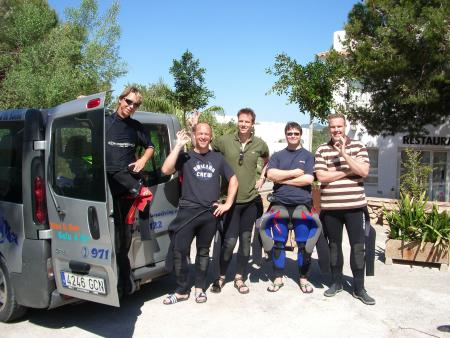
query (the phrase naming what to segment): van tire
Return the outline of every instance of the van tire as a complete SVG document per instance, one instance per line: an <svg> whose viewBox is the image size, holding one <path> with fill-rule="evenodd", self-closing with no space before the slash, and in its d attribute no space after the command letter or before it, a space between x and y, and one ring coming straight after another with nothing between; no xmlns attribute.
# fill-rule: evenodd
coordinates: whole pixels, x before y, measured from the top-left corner
<svg viewBox="0 0 450 338"><path fill-rule="evenodd" d="M8 270L4 261L0 255L0 322L9 322L19 318L23 316L26 312L26 307L19 305L16 301L14 290L11 283Z"/></svg>

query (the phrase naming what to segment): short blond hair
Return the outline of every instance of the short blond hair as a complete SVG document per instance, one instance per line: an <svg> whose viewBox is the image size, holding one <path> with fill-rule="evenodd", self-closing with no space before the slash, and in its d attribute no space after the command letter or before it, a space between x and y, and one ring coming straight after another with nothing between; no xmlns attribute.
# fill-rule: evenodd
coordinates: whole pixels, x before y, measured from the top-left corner
<svg viewBox="0 0 450 338"><path fill-rule="evenodd" d="M334 119L340 118L344 120L344 124L346 124L346 118L344 114L340 113L336 113L328 115L327 119L328 121L329 122Z"/></svg>

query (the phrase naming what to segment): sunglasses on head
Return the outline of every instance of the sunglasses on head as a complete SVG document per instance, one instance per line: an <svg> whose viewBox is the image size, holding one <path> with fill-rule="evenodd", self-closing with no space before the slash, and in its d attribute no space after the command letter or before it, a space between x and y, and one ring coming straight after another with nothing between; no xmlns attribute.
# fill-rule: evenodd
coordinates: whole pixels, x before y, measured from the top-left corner
<svg viewBox="0 0 450 338"><path fill-rule="evenodd" d="M138 108L140 105L140 103L135 102L127 98L124 98L124 100L128 106L132 106L131 105L135 108Z"/></svg>
<svg viewBox="0 0 450 338"><path fill-rule="evenodd" d="M299 136L300 134L300 132L288 132L287 131L286 136Z"/></svg>
<svg viewBox="0 0 450 338"><path fill-rule="evenodd" d="M245 153L241 150L239 154L239 158L238 163L240 166L243 164L244 154Z"/></svg>

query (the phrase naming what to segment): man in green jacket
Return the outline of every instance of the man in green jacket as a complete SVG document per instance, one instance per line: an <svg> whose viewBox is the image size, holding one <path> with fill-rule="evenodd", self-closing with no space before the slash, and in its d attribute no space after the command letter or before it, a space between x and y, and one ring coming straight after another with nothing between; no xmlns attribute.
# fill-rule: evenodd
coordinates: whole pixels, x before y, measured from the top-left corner
<svg viewBox="0 0 450 338"><path fill-rule="evenodd" d="M253 134L253 128L256 116L253 110L249 108L242 108L237 114L237 132L229 135L224 135L213 141L211 145L213 150L221 152L236 174L239 184L236 201L225 217L224 222L224 234L220 257L220 271L211 288L211 292L219 293L225 283L225 277L238 237L239 243L237 266L234 281L235 288L242 294L248 293L249 289L244 281L250 252L251 235L261 201L258 191L265 182L265 165L259 179L255 175L259 158L263 159L266 166L269 155L269 150L267 145L264 141Z"/></svg>

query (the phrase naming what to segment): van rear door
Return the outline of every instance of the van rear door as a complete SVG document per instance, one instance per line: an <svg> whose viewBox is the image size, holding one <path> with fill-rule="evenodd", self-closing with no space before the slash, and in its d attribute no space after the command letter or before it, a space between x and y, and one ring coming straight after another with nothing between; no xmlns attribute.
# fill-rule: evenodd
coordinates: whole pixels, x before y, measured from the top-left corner
<svg viewBox="0 0 450 338"><path fill-rule="evenodd" d="M119 306L117 287L117 270L113 242L114 236L113 223L110 217L112 213L112 203L108 199L106 180L104 146L105 92L63 104L50 111L46 139L47 200L49 223L52 230L52 248L53 266L57 288L61 294L104 304Z"/></svg>

